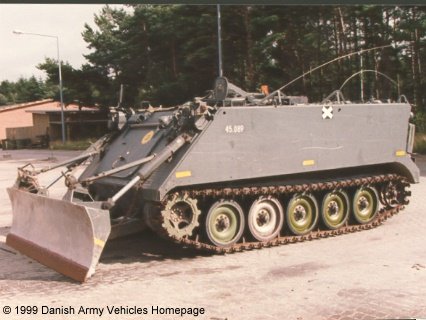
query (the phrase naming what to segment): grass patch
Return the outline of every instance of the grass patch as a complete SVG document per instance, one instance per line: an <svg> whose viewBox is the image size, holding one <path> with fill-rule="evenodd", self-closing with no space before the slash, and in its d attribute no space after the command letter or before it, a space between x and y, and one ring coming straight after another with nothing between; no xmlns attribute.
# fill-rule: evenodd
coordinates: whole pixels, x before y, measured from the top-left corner
<svg viewBox="0 0 426 320"><path fill-rule="evenodd" d="M414 150L412 150L416 153L422 154L426 154L426 133L416 133L414 144Z"/></svg>
<svg viewBox="0 0 426 320"><path fill-rule="evenodd" d="M93 138L89 138L89 139L78 140L74 141L66 141L65 144L62 144L62 141L56 140L58 141L51 141L50 144L49 149L54 150L84 150L88 148L91 144L97 140L97 139Z"/></svg>

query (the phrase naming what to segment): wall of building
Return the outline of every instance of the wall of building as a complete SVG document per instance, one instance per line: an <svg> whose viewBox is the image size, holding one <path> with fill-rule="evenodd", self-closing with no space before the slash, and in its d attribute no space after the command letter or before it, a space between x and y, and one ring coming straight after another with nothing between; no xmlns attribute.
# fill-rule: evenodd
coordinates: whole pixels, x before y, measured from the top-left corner
<svg viewBox="0 0 426 320"><path fill-rule="evenodd" d="M34 126L33 133L36 136L49 134L49 116L46 114L40 114L34 113L33 116L33 122Z"/></svg>
<svg viewBox="0 0 426 320"><path fill-rule="evenodd" d="M51 100L42 101L0 108L0 140L6 139L15 140L30 139L33 144L40 140L40 136L48 134L50 141L61 140L62 136L62 128L61 113L59 103ZM66 140L76 140L99 137L107 132L107 114L99 111L88 108L81 110L78 105L70 105L64 108Z"/></svg>
<svg viewBox="0 0 426 320"><path fill-rule="evenodd" d="M46 100L44 101L39 101L39 102L23 104L19 105L0 108L0 140L6 139L6 128L28 127L33 126L33 118L31 113L25 111L31 110L35 110L40 109L41 106L47 103L52 104L51 100Z"/></svg>

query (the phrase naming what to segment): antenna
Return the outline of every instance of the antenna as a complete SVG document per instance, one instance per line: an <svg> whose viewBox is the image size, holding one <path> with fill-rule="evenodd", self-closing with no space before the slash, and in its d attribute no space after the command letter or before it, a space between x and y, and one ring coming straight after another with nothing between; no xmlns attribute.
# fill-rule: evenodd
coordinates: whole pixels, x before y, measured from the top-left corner
<svg viewBox="0 0 426 320"><path fill-rule="evenodd" d="M118 108L120 108L122 103L123 97L124 86L122 83L120 86L120 92L119 97Z"/></svg>
<svg viewBox="0 0 426 320"><path fill-rule="evenodd" d="M371 48L365 49L364 49L341 56L338 57L324 63L306 72L284 85L280 88L274 91L260 101L259 100L260 105L272 97L278 92L282 90L291 84L309 74L329 64L334 62L356 54L360 54L374 50L382 49L385 48L390 47L394 47L394 44L391 44L387 45L379 46Z"/></svg>
<svg viewBox="0 0 426 320"><path fill-rule="evenodd" d="M364 90L363 73L363 58L362 54L359 54L360 58L360 90L360 94L361 102L364 102Z"/></svg>
<svg viewBox="0 0 426 320"><path fill-rule="evenodd" d="M221 19L220 4L217 4L217 22L218 42L218 71L219 77L222 77L223 75L222 60L222 55L221 36Z"/></svg>

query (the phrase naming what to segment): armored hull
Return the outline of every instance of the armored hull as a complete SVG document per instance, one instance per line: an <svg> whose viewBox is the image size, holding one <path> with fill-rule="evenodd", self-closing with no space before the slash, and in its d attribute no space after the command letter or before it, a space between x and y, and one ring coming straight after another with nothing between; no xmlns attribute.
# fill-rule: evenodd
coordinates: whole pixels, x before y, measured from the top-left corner
<svg viewBox="0 0 426 320"><path fill-rule="evenodd" d="M149 190L151 195L156 193L155 197L149 200L162 200L166 194L176 188L200 185L215 184L231 185L236 181L266 181L279 178L284 181L288 176L324 172L324 177L335 178L337 173L328 172L334 170L344 171L354 167L360 173L374 173L378 170L399 173L405 176L412 182L418 182L419 172L411 159L407 149L408 125L410 104L362 105L350 104L348 105L333 105L333 117L324 119L321 105L282 106L278 107L269 106L231 107L219 109L214 120L209 125L182 155L175 167L171 166L165 170L170 170L166 178L164 172L157 171L143 188Z"/></svg>
<svg viewBox="0 0 426 320"><path fill-rule="evenodd" d="M137 232L147 225L160 235L187 246L219 252L230 252L329 236L377 226L408 203L408 185L419 181L419 171L411 158L414 130L414 126L409 123L411 107L408 103L333 103L284 105L274 100L267 104L235 87L233 93L241 95L245 103L239 107L227 102L227 94L221 94L218 85L213 98L187 104L176 109L143 111L130 116L124 127L99 142L93 152L71 163L70 168L82 160L91 159L90 163L79 179L70 175L66 178L69 191L62 201L74 203L65 207L67 217L74 217L73 211L77 210L92 222L90 214L98 217L94 227L82 232L90 235L87 245L89 252L96 248L96 259L75 268L76 257L67 256L69 250L61 243L51 245L43 235L46 228L61 224L60 216L42 214L48 205L49 198L39 195L27 196L30 203L44 203L44 208L36 208L38 218L46 216L45 230L36 235L29 231L31 218L15 200L14 225L8 238L11 245L31 256L34 241L38 243L37 260L45 250L62 257L60 268L48 261L41 262L82 282L92 273L104 242L109 237ZM22 171L20 176L10 197L25 202L25 192L21 189L40 194L40 190L31 178L35 176L34 172ZM102 231L102 240L92 235L94 229ZM67 243L71 243L76 234L69 234ZM65 273L64 266L78 271ZM33 197L44 197L42 202Z"/></svg>

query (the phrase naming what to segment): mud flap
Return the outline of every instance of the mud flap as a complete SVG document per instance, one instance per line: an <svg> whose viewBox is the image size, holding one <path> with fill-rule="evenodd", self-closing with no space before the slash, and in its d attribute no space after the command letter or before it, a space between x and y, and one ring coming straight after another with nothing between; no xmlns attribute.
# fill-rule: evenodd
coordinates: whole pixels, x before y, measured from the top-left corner
<svg viewBox="0 0 426 320"><path fill-rule="evenodd" d="M100 209L100 202L86 202L74 203L29 193L15 188L8 188L7 190L12 203L13 219L11 230L6 239L6 244L45 265L75 280L83 282L93 274L111 229L109 210Z"/></svg>

